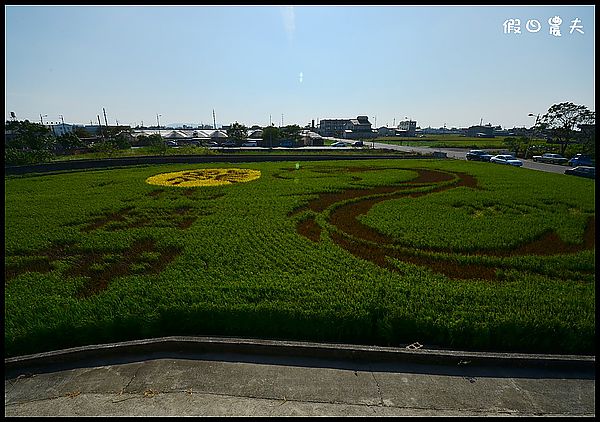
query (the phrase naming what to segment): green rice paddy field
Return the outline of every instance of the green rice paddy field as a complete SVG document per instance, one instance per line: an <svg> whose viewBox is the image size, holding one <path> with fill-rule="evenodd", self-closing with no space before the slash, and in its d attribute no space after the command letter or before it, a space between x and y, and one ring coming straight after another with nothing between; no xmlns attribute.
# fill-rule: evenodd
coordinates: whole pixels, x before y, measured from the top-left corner
<svg viewBox="0 0 600 422"><path fill-rule="evenodd" d="M595 354L595 221L594 180L479 162L399 159L378 160L189 165L176 164L5 177L5 357L85 345L171 335L212 335L402 346L418 342L429 348L549 353ZM260 179L228 185L194 187L149 185L145 179L166 172L228 167L260 170Z"/></svg>

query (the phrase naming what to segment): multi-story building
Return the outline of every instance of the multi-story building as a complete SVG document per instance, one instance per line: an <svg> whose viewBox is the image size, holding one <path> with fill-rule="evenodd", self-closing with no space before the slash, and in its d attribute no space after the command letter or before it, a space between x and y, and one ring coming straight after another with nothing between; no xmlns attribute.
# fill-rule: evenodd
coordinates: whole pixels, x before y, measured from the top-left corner
<svg viewBox="0 0 600 422"><path fill-rule="evenodd" d="M397 130L398 128L397 133L399 136L408 136L413 137L416 135L416 131L417 121L407 120L406 121L402 121L398 123Z"/></svg>
<svg viewBox="0 0 600 422"><path fill-rule="evenodd" d="M357 116L357 119L324 119L319 121L319 134L323 136L329 136L354 139L365 138L369 138L375 136L373 132L367 116Z"/></svg>

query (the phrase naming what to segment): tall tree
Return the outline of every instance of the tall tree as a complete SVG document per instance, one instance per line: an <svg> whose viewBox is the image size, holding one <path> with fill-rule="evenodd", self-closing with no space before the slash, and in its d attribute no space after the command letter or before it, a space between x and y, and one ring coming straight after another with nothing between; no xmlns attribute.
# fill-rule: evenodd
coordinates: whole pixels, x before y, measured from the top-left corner
<svg viewBox="0 0 600 422"><path fill-rule="evenodd" d="M32 164L51 160L54 155L54 149L55 139L48 128L38 123L32 123L27 120L23 121L12 120L5 123L5 165L15 165Z"/></svg>
<svg viewBox="0 0 600 422"><path fill-rule="evenodd" d="M290 139L296 141L300 140L300 133L302 129L297 125L289 125L281 128L281 138L284 139Z"/></svg>
<svg viewBox="0 0 600 422"><path fill-rule="evenodd" d="M281 133L278 127L272 126L268 126L263 129L262 140L263 146L271 147L279 145L279 141L281 138Z"/></svg>
<svg viewBox="0 0 600 422"><path fill-rule="evenodd" d="M241 144L242 141L247 138L247 128L245 125L234 122L227 131L228 138L234 140L237 144Z"/></svg>
<svg viewBox="0 0 600 422"><path fill-rule="evenodd" d="M589 110L585 105L579 105L569 102L565 102L552 105L546 114L544 114L540 120L540 126L548 131L554 140L560 144L560 152L563 156L567 148L571 143L577 140L578 134L575 129L581 124L595 124L595 112Z"/></svg>
<svg viewBox="0 0 600 422"><path fill-rule="evenodd" d="M38 123L32 123L27 120L22 121L6 121L6 129L12 132L12 136L11 147L25 150L38 151L51 151L54 145L55 139L48 128Z"/></svg>

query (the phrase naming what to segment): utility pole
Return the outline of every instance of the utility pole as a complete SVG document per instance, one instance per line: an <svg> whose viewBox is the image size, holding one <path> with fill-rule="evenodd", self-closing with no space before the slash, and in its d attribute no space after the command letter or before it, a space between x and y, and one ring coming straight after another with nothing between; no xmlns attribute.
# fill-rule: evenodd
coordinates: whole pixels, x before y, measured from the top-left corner
<svg viewBox="0 0 600 422"><path fill-rule="evenodd" d="M108 127L107 119L106 114L104 107L103 106L103 111L105 122L105 126Z"/></svg>
<svg viewBox="0 0 600 422"><path fill-rule="evenodd" d="M217 130L216 123L215 111L213 108L213 122L214 130Z"/></svg>
<svg viewBox="0 0 600 422"><path fill-rule="evenodd" d="M104 139L103 132L102 134L101 124L100 117L101 116L97 115L98 122L99 124L99 128L100 134L102 138L103 139Z"/></svg>
<svg viewBox="0 0 600 422"><path fill-rule="evenodd" d="M283 127L283 114L282 112L281 119L281 127Z"/></svg>
<svg viewBox="0 0 600 422"><path fill-rule="evenodd" d="M271 129L273 126L272 121L272 117L270 113L269 118L269 129L270 127L269 134L269 148L272 148L272 133Z"/></svg>

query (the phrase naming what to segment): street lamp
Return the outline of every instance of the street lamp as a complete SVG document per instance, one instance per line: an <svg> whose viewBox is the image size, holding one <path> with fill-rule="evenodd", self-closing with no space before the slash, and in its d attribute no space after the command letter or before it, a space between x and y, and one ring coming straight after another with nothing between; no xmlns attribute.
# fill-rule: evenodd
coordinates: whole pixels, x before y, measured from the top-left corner
<svg viewBox="0 0 600 422"><path fill-rule="evenodd" d="M539 113L536 115L532 113L529 113L528 116L531 117L536 117L534 126L532 129L530 136L530 144L532 143L534 133L533 130L538 124L540 115ZM527 159L527 155L531 146L531 145L529 145L525 152L525 154L524 158Z"/></svg>
<svg viewBox="0 0 600 422"><path fill-rule="evenodd" d="M377 132L376 117L377 116L374 116L374 123L375 129ZM372 139L372 149L375 149L374 143L374 139Z"/></svg>

